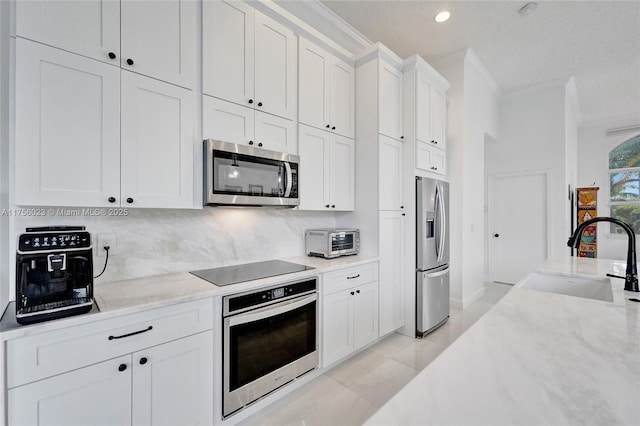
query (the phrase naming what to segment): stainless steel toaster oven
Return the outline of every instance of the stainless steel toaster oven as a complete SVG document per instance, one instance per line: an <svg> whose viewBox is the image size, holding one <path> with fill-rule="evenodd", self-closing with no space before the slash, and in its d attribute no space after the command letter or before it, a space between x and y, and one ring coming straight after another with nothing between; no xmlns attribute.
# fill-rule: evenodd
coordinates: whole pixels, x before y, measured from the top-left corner
<svg viewBox="0 0 640 426"><path fill-rule="evenodd" d="M333 258L341 256L352 255L358 254L360 246L359 229L308 229L305 232L306 254L310 256L316 256L326 258Z"/></svg>

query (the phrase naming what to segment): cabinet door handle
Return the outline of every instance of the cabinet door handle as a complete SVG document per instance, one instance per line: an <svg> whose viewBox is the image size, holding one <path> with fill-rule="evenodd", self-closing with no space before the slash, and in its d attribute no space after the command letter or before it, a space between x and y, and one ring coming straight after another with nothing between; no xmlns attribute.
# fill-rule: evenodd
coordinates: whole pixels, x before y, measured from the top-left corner
<svg viewBox="0 0 640 426"><path fill-rule="evenodd" d="M434 166L432 166L431 169L433 170L437 170L438 168Z"/></svg>
<svg viewBox="0 0 640 426"><path fill-rule="evenodd" d="M355 295L355 292L353 291L350 292L351 295Z"/></svg>
<svg viewBox="0 0 640 426"><path fill-rule="evenodd" d="M336 208L336 206L335 205L331 205L331 208Z"/></svg>
<svg viewBox="0 0 640 426"><path fill-rule="evenodd" d="M258 146L261 147L264 145L262 143L258 143Z"/></svg>
<svg viewBox="0 0 640 426"><path fill-rule="evenodd" d="M401 209L405 209L404 208L403 204L402 206L400 206Z"/></svg>
<svg viewBox="0 0 640 426"><path fill-rule="evenodd" d="M249 104L253 104L254 102L254 100L253 99L249 99L248 102Z"/></svg>
<svg viewBox="0 0 640 426"><path fill-rule="evenodd" d="M126 370L127 369L127 365L123 363L118 366L118 371L122 372Z"/></svg>
<svg viewBox="0 0 640 426"><path fill-rule="evenodd" d="M130 197L126 199L126 202L130 204L132 204L134 201L134 199Z"/></svg>
<svg viewBox="0 0 640 426"><path fill-rule="evenodd" d="M139 363L141 365L143 365L147 363L148 361L149 360L145 357L141 357L143 358L140 358Z"/></svg>
<svg viewBox="0 0 640 426"><path fill-rule="evenodd" d="M253 145L254 143L251 139L249 142L249 145Z"/></svg>
<svg viewBox="0 0 640 426"><path fill-rule="evenodd" d="M258 104L258 107L262 107L263 105L263 103L262 102L258 102L257 106Z"/></svg>
<svg viewBox="0 0 640 426"><path fill-rule="evenodd" d="M330 128L331 127L329 123L328 125L327 123L326 128Z"/></svg>
<svg viewBox="0 0 640 426"><path fill-rule="evenodd" d="M437 144L439 143L435 140L431 140L431 143L433 144Z"/></svg>
<svg viewBox="0 0 640 426"><path fill-rule="evenodd" d="M356 293L359 294L360 294L360 290L356 290Z"/></svg>
<svg viewBox="0 0 640 426"><path fill-rule="evenodd" d="M130 58L129 57L126 61L129 66L132 66L134 63L134 61Z"/></svg>
<svg viewBox="0 0 640 426"><path fill-rule="evenodd" d="M347 279L355 279L360 277L360 274L358 274L354 276L347 277Z"/></svg>
<svg viewBox="0 0 640 426"><path fill-rule="evenodd" d="M331 129L334 130L337 128L334 126L332 126Z"/></svg>
<svg viewBox="0 0 640 426"><path fill-rule="evenodd" d="M113 52L109 52L108 55L109 58L113 60L114 59L116 59L116 54Z"/></svg>
<svg viewBox="0 0 640 426"><path fill-rule="evenodd" d="M110 335L107 340L111 340L120 339L140 334L147 332L152 330L154 328L151 326L149 326L145 329L117 336Z"/></svg>
<svg viewBox="0 0 640 426"><path fill-rule="evenodd" d="M328 208L331 206L328 204L324 206L327 208Z"/></svg>
<svg viewBox="0 0 640 426"><path fill-rule="evenodd" d="M400 139L404 139L404 136L400 136Z"/></svg>
<svg viewBox="0 0 640 426"><path fill-rule="evenodd" d="M109 197L108 200L109 203L115 203L116 199L115 197Z"/></svg>

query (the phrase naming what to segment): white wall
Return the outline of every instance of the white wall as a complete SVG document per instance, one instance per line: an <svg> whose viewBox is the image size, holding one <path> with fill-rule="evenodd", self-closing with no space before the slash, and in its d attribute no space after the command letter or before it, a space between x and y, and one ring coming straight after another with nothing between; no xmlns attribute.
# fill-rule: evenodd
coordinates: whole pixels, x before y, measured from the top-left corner
<svg viewBox="0 0 640 426"><path fill-rule="evenodd" d="M14 218L15 233L22 233L27 226L63 225L85 225L92 234L115 233L117 241L115 255L109 257L109 263L104 275L95 281L96 287L102 282L209 268L227 265L304 255L304 230L308 228L323 228L335 226L334 214L323 212L307 212L284 209L232 208L205 208L201 210L130 209L128 216L112 217L97 216L91 217L54 215L48 214L44 217L36 219L18 216ZM95 257L99 248L94 237L94 274L98 275L104 264L104 257ZM11 246L14 253L16 236L12 236ZM77 209L67 209L73 213Z"/></svg>
<svg viewBox="0 0 640 426"><path fill-rule="evenodd" d="M450 187L451 259L451 298L455 304L465 307L484 295L485 236L484 227L484 162L485 140L488 134L492 138L498 138L499 106L499 92L496 84L472 50L466 49L434 65L451 83L449 94L447 149L447 164Z"/></svg>
<svg viewBox="0 0 640 426"><path fill-rule="evenodd" d="M600 187L598 195L598 216L610 216L608 201L610 194L608 171L608 153L619 144L637 135L640 131L607 135L607 130L615 128L640 125L640 117L635 114L633 115L610 118L600 121L583 124L578 130L578 174L577 187L596 186ZM627 240L626 235L613 235L608 233L608 227L605 223L598 226L598 258L626 260Z"/></svg>
<svg viewBox="0 0 640 426"><path fill-rule="evenodd" d="M515 92L503 96L500 109L501 118L500 139L497 143L488 144L486 152L486 175L533 171L548 170L550 175L549 211L551 215L548 222L550 239L550 245L548 256L568 255L569 251L566 242L570 231L568 225L570 206L568 199L567 162L567 145L568 123L566 117L566 86L569 81L565 80Z"/></svg>
<svg viewBox="0 0 640 426"><path fill-rule="evenodd" d="M0 212L9 207L9 144L9 116L10 65L9 8L9 1L0 1ZM9 272L11 269L9 261L9 216L0 213L0 283L4 283L0 287L0 316L4 311L9 299L9 286L4 284L10 282Z"/></svg>

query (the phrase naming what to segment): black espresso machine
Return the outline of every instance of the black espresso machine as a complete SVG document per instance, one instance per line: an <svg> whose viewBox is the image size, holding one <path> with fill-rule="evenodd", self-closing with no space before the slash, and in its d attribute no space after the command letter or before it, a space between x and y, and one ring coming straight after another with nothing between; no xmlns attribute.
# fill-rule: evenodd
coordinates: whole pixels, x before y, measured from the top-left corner
<svg viewBox="0 0 640 426"><path fill-rule="evenodd" d="M56 226L48 227L26 228L26 232L19 236L16 260L16 318L18 323L27 324L84 313L91 310L93 303L93 269L91 236L84 226Z"/></svg>

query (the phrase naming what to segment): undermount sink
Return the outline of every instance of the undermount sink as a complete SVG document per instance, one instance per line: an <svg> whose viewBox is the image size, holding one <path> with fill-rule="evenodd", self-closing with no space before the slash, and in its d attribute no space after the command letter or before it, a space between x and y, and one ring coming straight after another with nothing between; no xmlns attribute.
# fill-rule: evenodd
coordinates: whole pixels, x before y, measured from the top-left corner
<svg viewBox="0 0 640 426"><path fill-rule="evenodd" d="M516 286L517 287L539 291L548 292L598 300L609 302L613 302L613 296L610 279L606 278L601 278L554 274L542 273L537 272L529 275L519 282Z"/></svg>

